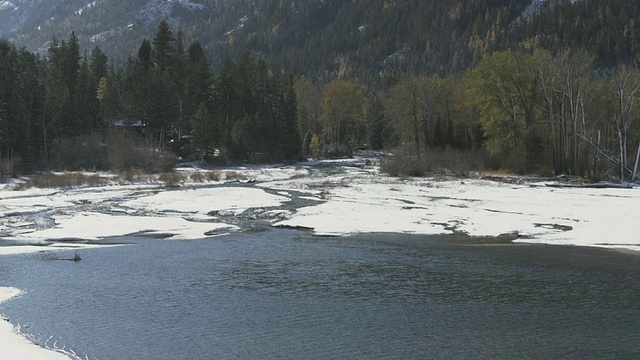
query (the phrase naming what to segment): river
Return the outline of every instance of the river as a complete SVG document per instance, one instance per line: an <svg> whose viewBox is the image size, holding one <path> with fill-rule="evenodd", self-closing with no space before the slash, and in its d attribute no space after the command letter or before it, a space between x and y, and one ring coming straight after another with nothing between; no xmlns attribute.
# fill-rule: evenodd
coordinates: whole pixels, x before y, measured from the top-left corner
<svg viewBox="0 0 640 360"><path fill-rule="evenodd" d="M537 245L461 245L446 237L387 234L354 235L349 237L316 237L305 232L280 229L262 229L202 240L182 241L135 238L115 239L127 246L80 250L81 262L52 260L42 253L6 256L0 259L0 285L25 289L25 295L0 305L0 311L37 343L77 354L82 359L512 359L635 359L640 355L640 256L590 248ZM72 257L72 250L58 255Z"/></svg>

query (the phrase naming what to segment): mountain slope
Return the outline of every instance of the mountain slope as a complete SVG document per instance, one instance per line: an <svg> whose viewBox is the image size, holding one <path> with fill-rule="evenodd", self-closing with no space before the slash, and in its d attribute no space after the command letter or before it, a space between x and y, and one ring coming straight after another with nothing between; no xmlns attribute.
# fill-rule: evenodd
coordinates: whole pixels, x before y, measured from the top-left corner
<svg viewBox="0 0 640 360"><path fill-rule="evenodd" d="M100 46L116 63L135 53L143 38L152 38L161 19L168 19L175 34L182 32L185 42L199 40L214 66L219 67L226 56L237 58L246 47L250 47L257 56L296 73L318 78L341 76L353 78L370 78L386 74L394 76L424 73L447 73L461 71L478 62L483 54L510 47L544 47L556 51L569 47L583 47L597 54L600 66L610 66L620 62L631 62L640 47L634 19L640 16L640 4L619 0L578 1L574 0L371 0L367 1L345 0L82 0L0 0L0 34L30 50L46 51L52 36L65 40L73 30L84 47Z"/></svg>

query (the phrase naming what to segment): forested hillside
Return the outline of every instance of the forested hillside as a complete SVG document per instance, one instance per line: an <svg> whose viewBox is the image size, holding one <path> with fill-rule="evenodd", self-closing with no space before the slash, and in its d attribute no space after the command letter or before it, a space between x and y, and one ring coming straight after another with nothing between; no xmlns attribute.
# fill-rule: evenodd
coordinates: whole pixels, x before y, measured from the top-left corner
<svg viewBox="0 0 640 360"><path fill-rule="evenodd" d="M186 43L199 40L212 67L218 70L226 57L237 59L248 46L254 55L277 67L284 68L296 75L323 80L339 77L371 83L377 81L382 74L397 77L460 72L478 63L483 54L510 48L529 49L541 47L555 53L568 47L579 47L596 54L596 66L611 67L621 62L630 64L635 60L639 46L636 22L640 15L640 4L634 1L616 0L440 0L373 0L363 1L341 0L196 0L192 1L144 0L72 0L57 1L15 0L17 10L7 5L0 8L0 32L17 44L45 54L52 38L65 39L74 30L81 46L89 48L99 46L112 61L123 64L128 56L135 55L141 40L152 38L159 20L167 20L174 34L180 34Z"/></svg>
<svg viewBox="0 0 640 360"><path fill-rule="evenodd" d="M345 156L360 148L393 150L398 160L384 164L388 173L418 175L430 171L460 171L489 168L523 172L635 178L640 140L639 104L640 76L636 63L638 44L635 21L638 5L623 1L366 1L221 1L179 2L164 10L170 21L150 22L148 15L118 36L109 36L86 49L77 33L53 38L44 52L35 53L7 41L0 41L0 155L3 174L47 168L120 170L136 167L151 171L168 170L178 157L213 161L256 162L290 161L302 158ZM131 46L135 49L118 54L115 61L108 53ZM150 36L138 39L137 27L143 27ZM105 0L85 9L98 9Z"/></svg>

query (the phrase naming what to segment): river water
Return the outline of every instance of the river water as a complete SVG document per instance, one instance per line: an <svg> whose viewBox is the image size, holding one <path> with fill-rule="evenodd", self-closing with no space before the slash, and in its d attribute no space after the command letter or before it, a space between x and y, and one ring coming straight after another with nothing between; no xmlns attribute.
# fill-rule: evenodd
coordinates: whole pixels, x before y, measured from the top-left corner
<svg viewBox="0 0 640 360"><path fill-rule="evenodd" d="M276 229L191 241L125 239L131 245L80 251L81 262L55 261L41 254L6 256L0 257L0 285L26 289L24 296L0 305L0 311L37 343L78 354L83 359L541 359L637 359L640 355L640 256L596 249L529 245L465 245L452 242L448 238L389 234L357 235L344 238L314 237L304 232ZM73 251L61 254L72 258Z"/></svg>

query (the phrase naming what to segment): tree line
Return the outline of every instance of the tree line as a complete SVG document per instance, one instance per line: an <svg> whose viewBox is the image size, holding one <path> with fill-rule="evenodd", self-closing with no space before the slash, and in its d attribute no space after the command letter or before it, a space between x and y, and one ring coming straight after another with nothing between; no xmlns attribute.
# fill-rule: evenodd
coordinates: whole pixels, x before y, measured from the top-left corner
<svg viewBox="0 0 640 360"><path fill-rule="evenodd" d="M463 74L420 76L390 83L379 89L370 91L360 85L342 80L335 80L315 88L303 79L298 82L299 106L299 127L319 136L321 142L334 146L338 144L353 149L360 147L392 150L412 162L408 169L409 175L425 162L431 163L445 149L453 150L455 154L474 154L482 156L482 168L506 169L520 173L563 174L594 178L606 176L629 180L635 178L640 156L640 71L636 66L620 65L605 70L598 66L597 56L584 50L567 50L554 54L543 49L498 51L485 55L477 65ZM446 169L452 159L443 159L442 168Z"/></svg>
<svg viewBox="0 0 640 360"><path fill-rule="evenodd" d="M203 50L197 40L186 46L181 33L174 35L167 22L162 21L152 41L143 40L136 55L129 58L125 66L118 68L111 67L107 57L97 46L91 51L81 51L76 34L72 33L68 40L53 40L45 58L18 48L5 40L0 40L0 156L5 174L18 167L26 171L50 168L78 169L83 168L103 169L114 167L112 159L128 141L130 149L145 148L151 152L168 156L169 151L182 156L198 154L202 157L223 151L224 159L235 161L286 161L298 159L302 145L297 128L297 107L293 76L285 71L269 69L264 61L256 61L248 50L237 63L228 58L215 77L212 73ZM124 163L121 167L141 165Z"/></svg>
<svg viewBox="0 0 640 360"><path fill-rule="evenodd" d="M485 167L516 171L600 177L603 173L631 180L636 172L640 142L637 111L640 74L635 66L621 65L603 70L594 54L581 50L567 50L555 53L540 49L487 52L476 66L463 73L410 77L400 80L390 77L380 86L338 78L324 82L269 67L248 49L235 61L227 57L215 75L198 40L186 44L183 33L173 34L167 22L161 22L152 41L144 40L123 67L114 67L100 48L82 52L74 33L66 40L53 40L45 58L0 40L0 152L4 174L19 166L26 171L51 168L78 169L125 168L142 164L118 158L144 148L156 157L167 158L173 153L184 158L248 162L294 161L302 158L347 156L357 149L390 149L419 166L444 150L481 156Z"/></svg>

